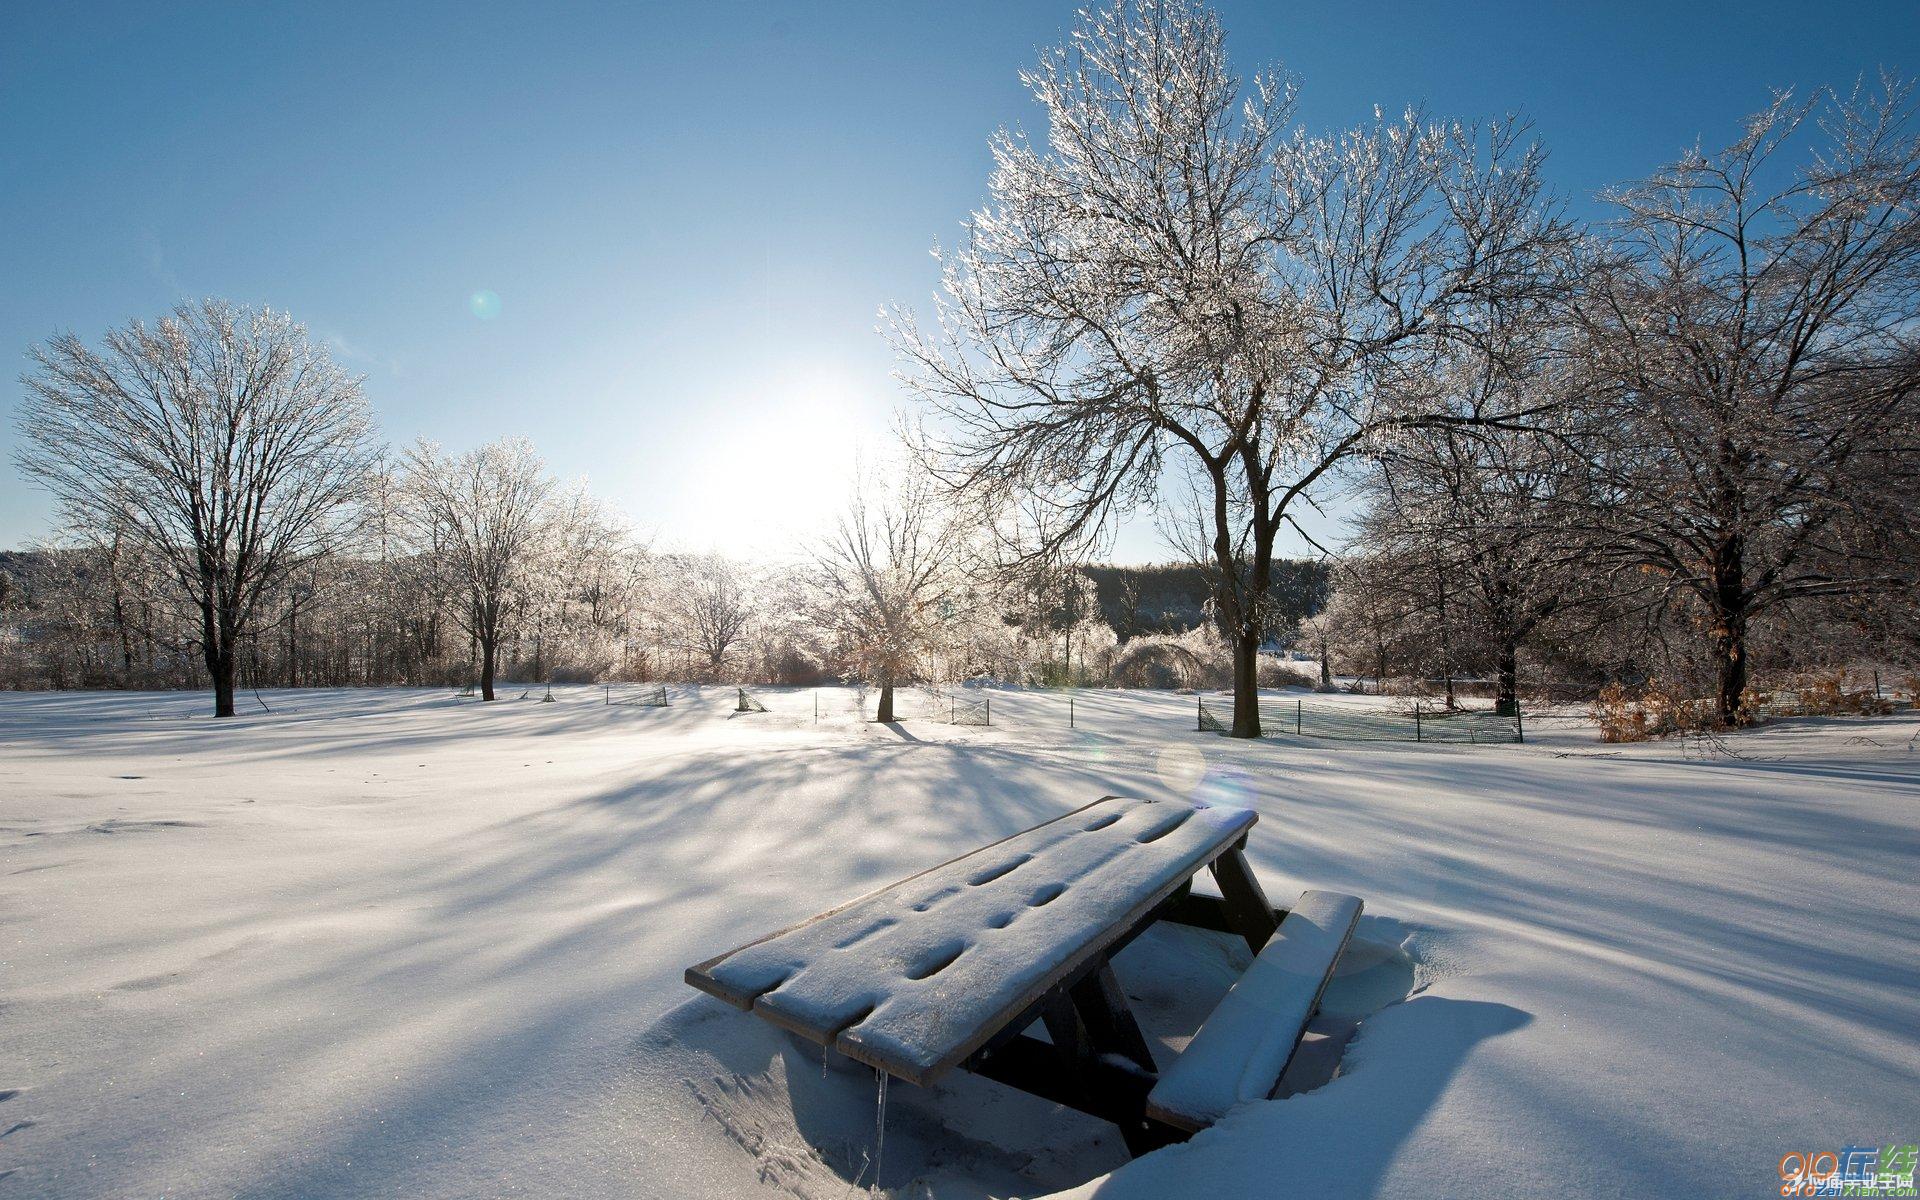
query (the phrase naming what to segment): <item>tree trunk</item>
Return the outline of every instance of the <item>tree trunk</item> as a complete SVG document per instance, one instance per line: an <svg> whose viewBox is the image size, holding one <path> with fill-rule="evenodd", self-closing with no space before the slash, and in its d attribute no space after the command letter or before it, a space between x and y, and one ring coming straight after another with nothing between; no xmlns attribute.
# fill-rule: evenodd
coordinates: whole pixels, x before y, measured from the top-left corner
<svg viewBox="0 0 1920 1200"><path fill-rule="evenodd" d="M233 717L236 713L235 702L237 659L230 648L222 649L209 642L204 656L215 693L215 718Z"/></svg>
<svg viewBox="0 0 1920 1200"><path fill-rule="evenodd" d="M1713 562L1712 641L1718 674L1717 716L1724 726L1732 727L1743 723L1742 699L1747 685L1749 666L1746 650L1748 615L1744 579L1744 543L1742 537L1732 536L1724 539L1717 548Z"/></svg>
<svg viewBox="0 0 1920 1200"><path fill-rule="evenodd" d="M200 603L202 626L202 640L203 658L215 691L215 718L235 716L234 698L236 662L231 637L226 634L210 598L203 598Z"/></svg>
<svg viewBox="0 0 1920 1200"><path fill-rule="evenodd" d="M480 685L482 700L487 701L494 701L495 663L497 637L488 636L480 638L481 660Z"/></svg>
<svg viewBox="0 0 1920 1200"><path fill-rule="evenodd" d="M1242 738L1259 738L1262 732L1258 704L1258 654L1260 639L1258 631L1241 631L1234 637L1234 710L1231 736Z"/></svg>
<svg viewBox="0 0 1920 1200"><path fill-rule="evenodd" d="M1320 655L1320 688L1324 691L1331 691L1332 683L1329 646L1326 641L1322 640L1319 645Z"/></svg>
<svg viewBox="0 0 1920 1200"><path fill-rule="evenodd" d="M1718 670L1717 714L1722 724L1731 727L1744 723L1745 719L1742 703L1749 676L1749 666L1746 650L1746 616L1739 612L1724 612L1718 615L1713 641Z"/></svg>
<svg viewBox="0 0 1920 1200"><path fill-rule="evenodd" d="M890 678L881 682L879 699L876 720L882 723L890 723L895 721L894 706L894 683Z"/></svg>
<svg viewBox="0 0 1920 1200"><path fill-rule="evenodd" d="M1500 715L1511 716L1518 711L1517 690L1517 646L1510 640L1502 643L1498 659L1496 712Z"/></svg>
<svg viewBox="0 0 1920 1200"><path fill-rule="evenodd" d="M133 656L132 642L129 634L121 589L116 578L114 589L112 612L121 652L122 670L121 680L124 686L131 681Z"/></svg>
<svg viewBox="0 0 1920 1200"><path fill-rule="evenodd" d="M1257 685L1258 650L1261 632L1257 615L1270 581L1270 556L1274 528L1264 519L1264 506L1256 506L1252 563L1243 563L1235 553L1226 457L1206 463L1212 487L1213 560L1220 577L1216 585L1217 618L1221 635L1231 643L1233 658L1233 719L1229 735L1238 738L1257 738L1261 735ZM1236 591L1236 577L1244 582L1244 592Z"/></svg>

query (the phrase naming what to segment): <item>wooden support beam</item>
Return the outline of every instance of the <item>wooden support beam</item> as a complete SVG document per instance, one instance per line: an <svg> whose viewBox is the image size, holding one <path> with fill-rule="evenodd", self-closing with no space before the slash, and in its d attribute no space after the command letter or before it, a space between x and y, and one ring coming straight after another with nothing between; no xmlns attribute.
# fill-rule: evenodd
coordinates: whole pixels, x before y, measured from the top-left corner
<svg viewBox="0 0 1920 1200"><path fill-rule="evenodd" d="M981 1054L964 1065L971 1072L1109 1122L1119 1127L1131 1153L1137 1156L1187 1138L1188 1134L1144 1116L1146 1098L1157 1077L1116 1056L1104 1055L1087 1060L1082 1078L1069 1081L1060 1070L1061 1054L1056 1047L1024 1034Z"/></svg>
<svg viewBox="0 0 1920 1200"><path fill-rule="evenodd" d="M1065 988L1050 994L1042 1010L1041 1020L1060 1062L1061 1072L1071 1086L1083 1081L1096 1054L1092 1038Z"/></svg>
<svg viewBox="0 0 1920 1200"><path fill-rule="evenodd" d="M1278 927L1279 921L1245 858L1244 838L1210 864L1211 872L1220 888L1232 930L1242 936L1255 954L1259 953Z"/></svg>
<svg viewBox="0 0 1920 1200"><path fill-rule="evenodd" d="M1219 932L1238 934L1242 931L1232 920L1225 901L1220 897L1202 893L1190 892L1176 897L1163 910L1161 919L1172 923ZM1287 910L1276 908L1271 910L1276 927L1285 918Z"/></svg>
<svg viewBox="0 0 1920 1200"><path fill-rule="evenodd" d="M1131 1010L1124 992L1108 961L1068 992L1094 1046L1098 1052L1120 1055L1146 1071L1155 1071L1156 1067L1150 1048Z"/></svg>

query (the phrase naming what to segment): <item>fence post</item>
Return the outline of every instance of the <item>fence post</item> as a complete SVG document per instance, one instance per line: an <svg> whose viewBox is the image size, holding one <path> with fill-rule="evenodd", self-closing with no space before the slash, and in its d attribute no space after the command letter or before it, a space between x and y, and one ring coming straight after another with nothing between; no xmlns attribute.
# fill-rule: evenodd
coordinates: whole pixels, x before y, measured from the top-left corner
<svg viewBox="0 0 1920 1200"><path fill-rule="evenodd" d="M1074 698L1071 693L1069 696L1069 724L1070 730L1075 728L1074 709Z"/></svg>
<svg viewBox="0 0 1920 1200"><path fill-rule="evenodd" d="M1416 729L1416 742L1423 742L1422 722L1421 711L1417 704L1413 712Z"/></svg>
<svg viewBox="0 0 1920 1200"><path fill-rule="evenodd" d="M1303 701L1297 697L1296 702L1296 735L1299 736L1303 734Z"/></svg>
<svg viewBox="0 0 1920 1200"><path fill-rule="evenodd" d="M1196 692L1196 731L1204 731L1204 710L1201 695L1197 690Z"/></svg>
<svg viewBox="0 0 1920 1200"><path fill-rule="evenodd" d="M1516 724L1516 744L1524 744L1524 727L1521 707L1516 699L1514 713Z"/></svg>
<svg viewBox="0 0 1920 1200"><path fill-rule="evenodd" d="M991 725L991 700L989 695L984 701L984 710L985 724L990 727Z"/></svg>

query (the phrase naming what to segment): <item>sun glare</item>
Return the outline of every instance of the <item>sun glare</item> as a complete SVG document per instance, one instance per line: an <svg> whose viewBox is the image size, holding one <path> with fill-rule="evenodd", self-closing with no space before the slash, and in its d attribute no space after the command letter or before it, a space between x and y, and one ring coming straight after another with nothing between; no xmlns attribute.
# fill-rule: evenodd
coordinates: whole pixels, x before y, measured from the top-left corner
<svg viewBox="0 0 1920 1200"><path fill-rule="evenodd" d="M884 429L883 420L860 403L854 385L839 373L814 369L769 389L765 402L742 410L724 438L715 439L708 455L704 477L723 482L703 498L697 519L704 537L722 547L778 552L823 530L848 499L861 446Z"/></svg>

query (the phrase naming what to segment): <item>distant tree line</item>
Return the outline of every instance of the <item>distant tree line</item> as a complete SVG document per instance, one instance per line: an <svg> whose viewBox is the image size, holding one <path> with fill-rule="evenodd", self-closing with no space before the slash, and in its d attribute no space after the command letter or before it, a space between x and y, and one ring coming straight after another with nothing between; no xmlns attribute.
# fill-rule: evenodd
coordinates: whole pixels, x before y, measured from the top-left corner
<svg viewBox="0 0 1920 1200"><path fill-rule="evenodd" d="M751 564L646 545L584 489L554 480L529 444L508 440L457 453L380 445L360 386L284 315L209 301L111 331L95 346L66 333L33 350L16 463L60 502L60 547L0 575L0 684L210 686L223 716L243 684L472 683L491 699L501 678L859 679L880 688L985 677L1042 685L1232 686L1234 735L1260 734L1259 688L1292 679L1276 648L1316 661L1301 682L1327 688L1358 676L1455 695L1462 680L1487 681L1504 706L1524 692L1635 686L1704 706L1720 726L1747 720L1758 673L1914 662L1920 550L1920 119L1908 81L1774 98L1724 149L1698 149L1604 196L1601 218L1577 222L1546 185L1546 153L1522 122L1438 119L1416 108L1329 133L1302 128L1290 76L1232 74L1218 18L1194 0L1112 0L1025 76L1048 119L1045 137L998 136L986 202L945 264L934 319L894 312L888 332L921 408L901 460L858 485L841 520L794 563ZM1151 509L1181 562L1148 568L1097 566L1123 521ZM1360 515L1350 542L1317 544L1301 518L1342 492Z"/></svg>

